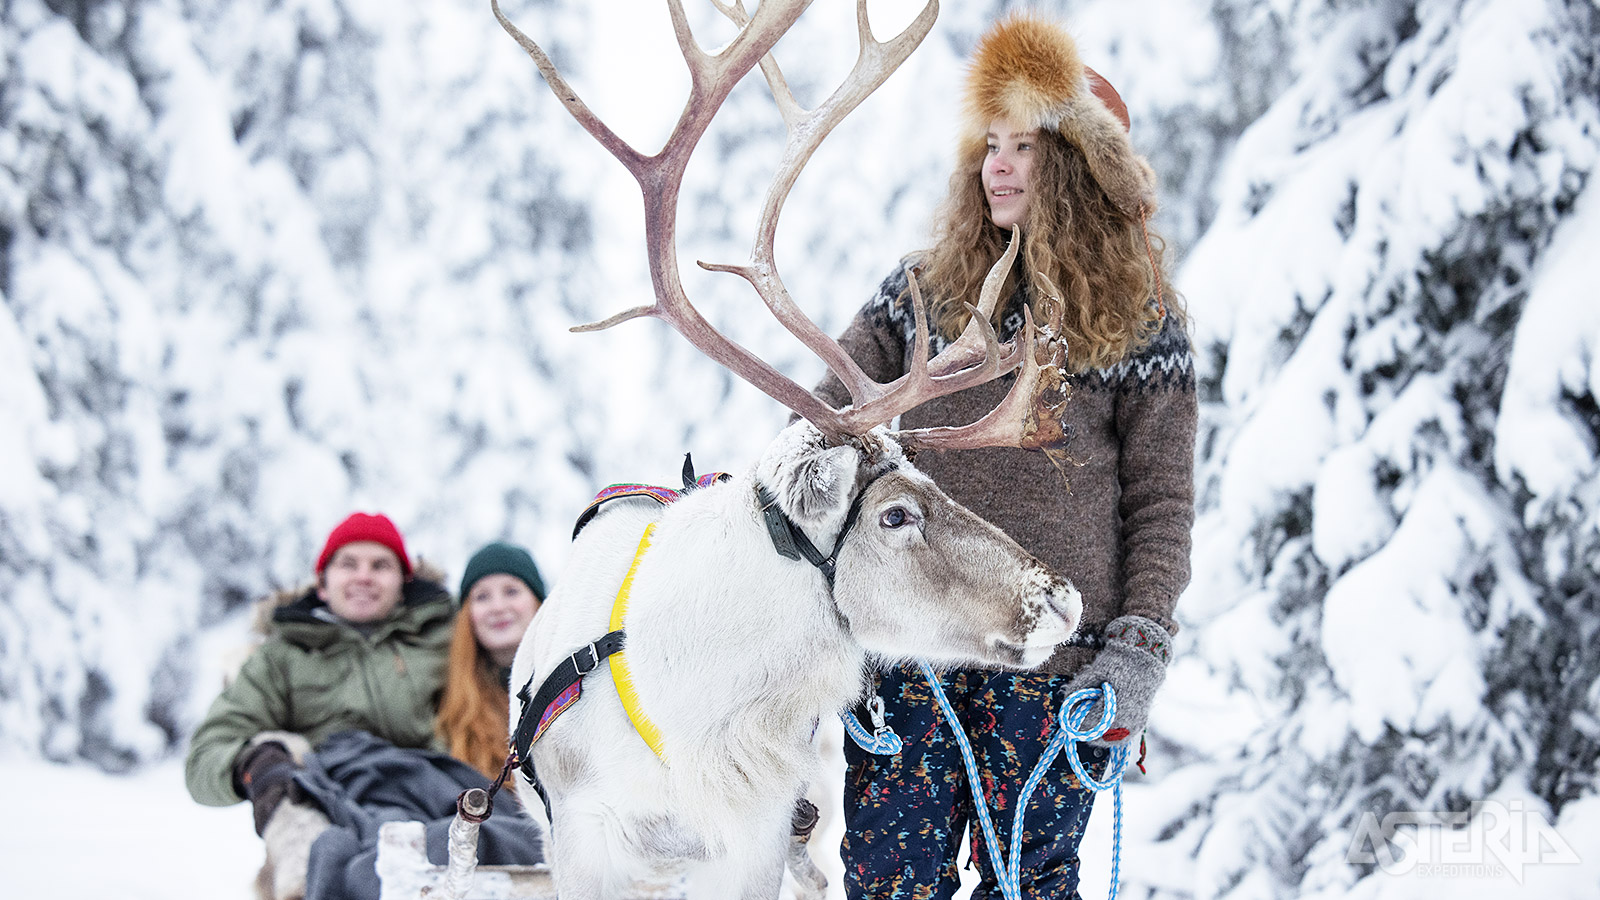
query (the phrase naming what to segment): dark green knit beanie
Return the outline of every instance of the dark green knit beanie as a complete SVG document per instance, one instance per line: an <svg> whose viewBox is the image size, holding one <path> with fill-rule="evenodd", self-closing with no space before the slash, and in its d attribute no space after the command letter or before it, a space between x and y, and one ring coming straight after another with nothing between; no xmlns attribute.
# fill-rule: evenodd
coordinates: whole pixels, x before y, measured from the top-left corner
<svg viewBox="0 0 1600 900"><path fill-rule="evenodd" d="M541 602L545 597L545 587L533 558L527 550L518 546L502 542L493 542L476 552L469 561L463 575L458 596L464 603L475 583L483 577L494 574L508 574L518 578L526 584Z"/></svg>

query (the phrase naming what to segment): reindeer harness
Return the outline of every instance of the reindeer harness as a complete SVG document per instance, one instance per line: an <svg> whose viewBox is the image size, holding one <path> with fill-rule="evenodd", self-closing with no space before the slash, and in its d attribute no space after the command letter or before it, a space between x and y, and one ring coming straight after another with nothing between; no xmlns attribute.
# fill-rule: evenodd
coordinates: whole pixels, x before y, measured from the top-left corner
<svg viewBox="0 0 1600 900"><path fill-rule="evenodd" d="M878 478L898 468L892 463L872 474L867 483L861 487L848 510L846 517L829 554L824 556L778 504L776 497L766 485L757 485L757 498L767 530L777 552L786 558L798 560L803 558L821 571L831 591L834 583L838 556L860 513L868 486Z"/></svg>
<svg viewBox="0 0 1600 900"><path fill-rule="evenodd" d="M522 709L511 742L512 758L538 793L550 817L550 804L531 759L531 748L556 719L581 698L583 678L607 660L622 705L636 731L661 761L666 762L660 732L642 709L624 651L626 640L624 622L635 576L650 543L656 523L647 524L613 605L608 633L574 652L551 671L535 693L532 676L517 694ZM778 504L776 496L764 485L757 485L757 501L776 552L787 558L811 562L823 575L831 591L835 578L837 558L859 515L868 485L897 467L891 463L874 473L852 502L829 555L824 556ZM607 502L628 497L647 497L665 506L678 501L684 494L732 479L727 473L716 472L695 478L691 458L685 454L682 490L644 484L613 484L601 490L577 519L573 533L574 539ZM875 727L871 737L849 714L844 715L847 729L863 748L875 753L894 753L900 750L899 738L883 722L881 699L872 718Z"/></svg>
<svg viewBox="0 0 1600 900"><path fill-rule="evenodd" d="M647 549L655 526L652 522L645 530L613 606L608 633L580 648L556 666L535 692L532 678L516 693L522 708L511 741L511 756L545 804L547 818L551 817L550 802L533 765L530 749L557 718L581 698L583 678L607 659L622 703L634 727L659 758L664 760L659 732L641 709L623 651L626 641L623 624L635 573ZM643 484L614 484L602 489L579 516L573 531L574 539L605 503L628 497L649 497L664 506L679 500L685 493L731 479L727 473L715 472L695 478L690 457L685 455L682 490Z"/></svg>

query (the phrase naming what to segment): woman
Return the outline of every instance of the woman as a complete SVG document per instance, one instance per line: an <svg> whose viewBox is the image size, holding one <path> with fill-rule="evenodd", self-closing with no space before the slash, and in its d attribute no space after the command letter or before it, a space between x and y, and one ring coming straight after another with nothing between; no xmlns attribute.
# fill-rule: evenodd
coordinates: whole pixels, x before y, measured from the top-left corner
<svg viewBox="0 0 1600 900"><path fill-rule="evenodd" d="M1147 237L1146 219L1154 209L1154 174L1128 143L1124 108L1112 89L1080 63L1071 36L1051 22L1019 15L999 23L979 41L970 72L957 168L936 222L934 248L901 262L840 338L868 374L884 383L903 374L911 355L913 325L906 271L913 265L931 308L935 352L962 333L984 277L1019 226L1024 245L993 323L1004 341L1021 329L1025 303L1038 323L1059 318L1072 394L1059 411L1060 439L1038 450L994 449L919 453L917 464L953 498L997 525L1081 590L1085 607L1080 633L1034 673L961 669L944 672L943 685L973 746L1002 847L1008 847L1015 799L1046 744L1063 697L1080 688L1112 683L1118 711L1103 739L1079 751L1093 773L1102 772L1112 746L1138 742L1168 659L1175 601L1187 582L1196 404L1192 356L1178 299L1162 289L1158 238ZM958 888L957 857L962 831L974 817L973 800L956 745L916 667L889 668L876 677L890 724L908 740L901 755L877 758L847 743L846 832L841 848L849 897L949 897ZM1077 782L1063 753L1035 791L1025 812L1020 881L1027 897L1076 897L1077 848L1094 796ZM1013 381L1011 376L924 404L902 417L902 427L971 422L995 406ZM994 866L973 823L973 854L983 880L973 897L998 895ZM829 378L817 391L835 405L849 402L839 381Z"/></svg>
<svg viewBox="0 0 1600 900"><path fill-rule="evenodd" d="M542 603L545 590L539 571L527 549L496 541L479 550L468 563L460 585L461 608L456 617L456 630L450 649L446 684L437 719L437 731L448 752L491 778L498 777L507 756L509 694L507 681L513 659L527 628Z"/></svg>
<svg viewBox="0 0 1600 900"><path fill-rule="evenodd" d="M296 776L297 791L325 811L334 826L311 846L305 900L377 900L380 887L375 870L377 830L387 820L424 820L430 861L441 865L447 860L446 839L458 794L471 787L488 788L501 772L507 758L509 701L506 681L516 649L543 600L545 588L532 556L522 547L496 542L483 547L469 560L460 585L461 608L456 614L445 684L436 721L436 745L449 753L397 748L365 732L348 731L333 735L306 759L306 769ZM511 790L496 793L495 812L479 830L479 861L484 864L530 864L542 861L542 842L532 820L519 813Z"/></svg>

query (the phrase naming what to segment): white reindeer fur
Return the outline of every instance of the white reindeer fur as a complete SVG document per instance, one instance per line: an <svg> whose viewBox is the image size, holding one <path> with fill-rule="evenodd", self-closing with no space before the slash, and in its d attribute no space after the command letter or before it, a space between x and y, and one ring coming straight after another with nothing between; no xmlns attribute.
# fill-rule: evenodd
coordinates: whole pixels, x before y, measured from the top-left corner
<svg viewBox="0 0 1600 900"><path fill-rule="evenodd" d="M776 554L754 499L754 479L768 486L817 547L827 553L864 476L861 451L849 446L824 449L815 428L800 422L781 433L754 468L731 482L691 493L667 508L643 499L615 501L584 529L558 582L516 656L511 681L519 687L534 673L540 679L571 653L606 633L613 603L647 523L659 522L635 577L628 609L626 653L641 707L661 733L667 765L658 760L627 719L605 663L585 680L582 697L535 746L533 755L556 818L547 848L562 900L616 896L671 857L706 863L691 873L691 897L775 897L781 880L792 808L817 764L812 738L815 723L852 703L861 691L866 653L965 662L1039 664L1075 627L1082 608L1074 589L1049 575L993 528L970 548L979 558L958 565L977 590L993 593L1004 577L1054 592L1051 604L1037 597L973 620L919 599L939 586L918 579L958 577L956 571L910 572L904 585L882 584L896 569L894 543L854 537L879 528L876 502L865 508L842 556L833 595L817 568ZM886 441L882 458L895 462L907 493L953 506ZM1032 635L1001 637L1001 621L1028 619ZM534 791L522 789L526 809L543 810ZM919 537L903 528L889 537L914 543Z"/></svg>

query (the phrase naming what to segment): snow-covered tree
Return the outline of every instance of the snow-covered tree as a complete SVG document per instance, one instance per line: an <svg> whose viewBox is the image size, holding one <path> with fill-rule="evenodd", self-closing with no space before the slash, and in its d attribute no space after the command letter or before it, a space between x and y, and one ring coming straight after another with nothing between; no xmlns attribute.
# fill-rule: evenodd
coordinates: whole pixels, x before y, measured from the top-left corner
<svg viewBox="0 0 1600 900"><path fill-rule="evenodd" d="M6 743L61 760L79 755L116 769L168 752L216 684L193 685L195 633L266 589L304 579L319 537L350 508L387 509L423 555L458 564L476 544L502 535L551 545L545 522L579 502L610 438L612 379L604 370L562 392L548 384L575 363L559 336L592 307L594 218L567 185L588 163L560 154L573 131L557 111L530 108L528 71L498 27L477 3L401 4L308 0L269 4L146 2L55 3L21 0L0 7L0 296L0 456L0 731Z"/></svg>
<svg viewBox="0 0 1600 900"><path fill-rule="evenodd" d="M1175 667L1156 724L1195 757L1159 784L1184 798L1169 801L1164 840L1195 861L1188 892L1198 897L1429 895L1440 883L1386 878L1352 849L1364 816L1404 811L1468 811L1474 800L1519 801L1551 822L1593 830L1600 735L1600 472L1600 307L1583 269L1600 243L1600 200L1590 182L1600 151L1600 13L1592 3L1537 0L1420 0L1416 2L1218 2L1215 15L1285 41L1289 68L1259 75L1288 82L1237 142L1215 187L1217 213L1182 269L1201 363L1204 404L1194 582L1180 608L1189 655ZM1577 896L1575 884L1547 871L1557 896Z"/></svg>

